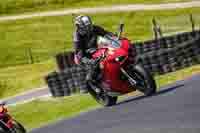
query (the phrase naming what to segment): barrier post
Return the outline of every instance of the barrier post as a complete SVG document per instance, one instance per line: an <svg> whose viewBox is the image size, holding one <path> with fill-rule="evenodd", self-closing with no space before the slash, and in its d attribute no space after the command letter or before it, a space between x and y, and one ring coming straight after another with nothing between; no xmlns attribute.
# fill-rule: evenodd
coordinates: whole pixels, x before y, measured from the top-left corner
<svg viewBox="0 0 200 133"><path fill-rule="evenodd" d="M156 40L160 37L162 37L163 36L162 31L155 18L153 18L152 21L153 25L154 37Z"/></svg>
<svg viewBox="0 0 200 133"><path fill-rule="evenodd" d="M194 33L195 29L195 25L194 21L193 16L194 15L190 14L190 21L192 26L192 30Z"/></svg>
<svg viewBox="0 0 200 133"><path fill-rule="evenodd" d="M33 64L34 62L33 56L32 53L31 48L27 48L27 57L28 55L29 64Z"/></svg>

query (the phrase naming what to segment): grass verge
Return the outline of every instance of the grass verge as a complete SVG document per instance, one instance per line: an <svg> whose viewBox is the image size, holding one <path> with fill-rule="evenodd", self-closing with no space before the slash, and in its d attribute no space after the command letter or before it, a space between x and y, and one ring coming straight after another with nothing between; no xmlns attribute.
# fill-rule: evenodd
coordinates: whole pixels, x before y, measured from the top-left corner
<svg viewBox="0 0 200 133"><path fill-rule="evenodd" d="M56 17L47 17L34 19L3 22L0 23L0 43L4 45L0 45L0 86L1 92L0 97L5 97L34 88L39 87L45 84L43 80L44 76L55 69L55 62L52 56L59 52L66 50L72 49L72 36L73 26L71 23L71 16L58 16ZM125 24L125 31L124 36L126 36L132 40L144 40L151 39L153 34L152 33L151 19L156 15L163 29L167 34L171 34L180 31L190 31L191 25L189 19L188 14L193 13L195 17L195 23L200 22L199 14L200 10L199 8L190 8L188 9L183 9L167 11L148 11L126 12L107 13L97 14L91 16L97 24L104 26L107 30L111 31L115 31L120 20L122 20ZM31 48L33 52L34 61L35 60L40 63L29 64L27 65L9 66L12 64L18 64L18 60L19 61L23 60L24 54L24 49Z"/></svg>
<svg viewBox="0 0 200 133"><path fill-rule="evenodd" d="M192 1L190 0L147 0L149 1L143 0L112 0L108 1L104 0L98 1L100 0L3 0L1 1L0 2L0 15L16 14L28 12L35 12L53 10L71 8L91 7L102 6L117 5L122 4L126 4L145 3L147 4L152 3L162 3L175 2L179 2Z"/></svg>
<svg viewBox="0 0 200 133"><path fill-rule="evenodd" d="M65 16L60 16L37 18L33 19L12 21L0 22L0 43L3 45L0 45L0 67L5 67L17 64L26 64L30 61L30 57L28 53L31 53L34 62L44 61L55 55L57 53L66 50L72 49L72 34L73 30L72 17L69 15ZM168 11L147 11L127 12L105 13L99 14L95 14L91 15L95 22L96 23L104 27L108 30L115 32L117 28L117 26L121 20L125 23L125 35L131 40L144 40L151 39L153 35L151 19L155 16L161 25L161 27L164 33L170 34L174 33L178 31L191 31L191 26L189 16L190 13L193 13L196 23L200 22L199 14L200 10L199 8L191 8L189 9L176 10Z"/></svg>
<svg viewBox="0 0 200 133"><path fill-rule="evenodd" d="M36 63L32 65L22 65L14 67L11 67L0 69L0 90L1 88L0 96L1 98L4 97L12 96L25 91L33 88L34 87L41 87L46 86L46 84L44 80L44 77L48 74L50 70L54 70L55 69L55 65L54 60L49 60L40 63Z"/></svg>
<svg viewBox="0 0 200 133"><path fill-rule="evenodd" d="M89 110L93 108L98 106L96 102L90 97L87 95L73 95L75 96L65 97L67 98L49 99L48 101L40 100L36 100L29 103L21 104L22 105L13 106L9 107L9 109L14 118L20 122L24 125L26 129L30 130L34 128L42 126L52 122L56 120L60 120L66 117L72 117L76 115Z"/></svg>

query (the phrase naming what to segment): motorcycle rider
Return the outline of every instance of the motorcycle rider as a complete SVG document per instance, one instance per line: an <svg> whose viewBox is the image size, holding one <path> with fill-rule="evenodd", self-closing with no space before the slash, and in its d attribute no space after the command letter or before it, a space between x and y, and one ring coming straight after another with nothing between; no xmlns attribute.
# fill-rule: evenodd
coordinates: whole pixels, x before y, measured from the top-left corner
<svg viewBox="0 0 200 133"><path fill-rule="evenodd" d="M1 114L6 113L7 113L7 108L6 108L3 106L7 103L5 101L1 101L0 99L0 117L1 115Z"/></svg>
<svg viewBox="0 0 200 133"><path fill-rule="evenodd" d="M91 50L93 50L97 48L97 36L103 36L107 34L112 34L112 33L105 30L101 27L93 24L91 18L88 16L82 15L75 17L75 22L74 22L76 27L75 31L73 35L73 39L75 52L74 60L76 64L81 64L79 63L88 64L92 66L95 66L96 60L90 58ZM97 73L95 72L96 68L93 67L88 73L86 77L87 82L88 81L93 79L92 78L96 76Z"/></svg>
<svg viewBox="0 0 200 133"><path fill-rule="evenodd" d="M8 112L6 107L4 107L6 103L4 101L0 101L0 119L3 121L7 121L9 116L7 115L7 111Z"/></svg>

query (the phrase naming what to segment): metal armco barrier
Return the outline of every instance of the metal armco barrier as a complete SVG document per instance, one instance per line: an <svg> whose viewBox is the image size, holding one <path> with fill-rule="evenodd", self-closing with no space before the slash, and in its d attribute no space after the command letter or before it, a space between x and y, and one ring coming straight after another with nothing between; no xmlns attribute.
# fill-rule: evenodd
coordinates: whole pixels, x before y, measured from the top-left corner
<svg viewBox="0 0 200 133"><path fill-rule="evenodd" d="M142 63L146 69L147 69L154 75L158 75L168 73L200 63L200 31L195 31L193 32L188 32L175 35L161 38L156 40L151 40L143 42L137 42L131 46L133 46L130 51L132 56L137 58L138 63ZM60 71L51 73L45 77L45 79L53 96L57 97L70 95L77 92L81 90L87 89L85 78L87 71L90 68L85 67L81 67L77 65L74 65L71 57L73 53L72 52L68 54L64 53L57 56L58 67ZM67 59L62 61L62 58Z"/></svg>

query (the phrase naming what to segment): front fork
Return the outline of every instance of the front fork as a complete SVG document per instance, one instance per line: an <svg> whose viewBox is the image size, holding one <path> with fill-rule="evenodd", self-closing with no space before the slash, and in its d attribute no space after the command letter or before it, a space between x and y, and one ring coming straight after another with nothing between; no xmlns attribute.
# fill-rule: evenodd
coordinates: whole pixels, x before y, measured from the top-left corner
<svg viewBox="0 0 200 133"><path fill-rule="evenodd" d="M137 82L137 81L132 78L123 68L120 68L121 72L127 77L129 82L132 86L136 86Z"/></svg>

